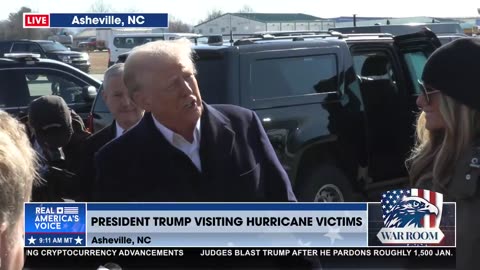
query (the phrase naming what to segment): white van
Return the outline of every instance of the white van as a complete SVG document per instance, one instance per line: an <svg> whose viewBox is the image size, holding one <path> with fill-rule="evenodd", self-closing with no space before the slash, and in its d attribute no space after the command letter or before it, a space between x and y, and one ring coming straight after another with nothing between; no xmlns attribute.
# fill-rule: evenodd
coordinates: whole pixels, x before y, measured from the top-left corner
<svg viewBox="0 0 480 270"><path fill-rule="evenodd" d="M186 38L192 39L200 37L202 35L190 33L133 33L127 34L123 33L121 34L113 34L110 41L108 42L109 56L109 67L114 64L117 60L119 55L129 51L133 48L140 45L153 41L162 40L172 40L181 38L185 37Z"/></svg>

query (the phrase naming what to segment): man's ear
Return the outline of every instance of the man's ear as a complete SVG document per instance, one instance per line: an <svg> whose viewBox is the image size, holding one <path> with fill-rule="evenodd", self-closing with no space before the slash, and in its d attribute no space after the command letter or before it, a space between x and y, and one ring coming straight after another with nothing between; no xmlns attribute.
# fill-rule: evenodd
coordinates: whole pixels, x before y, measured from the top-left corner
<svg viewBox="0 0 480 270"><path fill-rule="evenodd" d="M151 103L145 90L138 90L134 92L132 98L135 104L140 108L146 111L151 111Z"/></svg>
<svg viewBox="0 0 480 270"><path fill-rule="evenodd" d="M105 103L106 101L108 97L108 96L105 89L104 88L102 92L101 95L102 93L102 97L104 101Z"/></svg>

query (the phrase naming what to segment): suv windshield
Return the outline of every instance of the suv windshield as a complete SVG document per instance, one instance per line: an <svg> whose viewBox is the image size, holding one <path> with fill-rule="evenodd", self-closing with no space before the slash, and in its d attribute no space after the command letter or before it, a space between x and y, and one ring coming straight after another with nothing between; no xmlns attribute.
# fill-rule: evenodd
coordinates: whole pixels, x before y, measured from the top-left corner
<svg viewBox="0 0 480 270"><path fill-rule="evenodd" d="M68 48L67 48L63 45L61 43L55 42L40 42L38 43L46 52L59 51L68 51Z"/></svg>

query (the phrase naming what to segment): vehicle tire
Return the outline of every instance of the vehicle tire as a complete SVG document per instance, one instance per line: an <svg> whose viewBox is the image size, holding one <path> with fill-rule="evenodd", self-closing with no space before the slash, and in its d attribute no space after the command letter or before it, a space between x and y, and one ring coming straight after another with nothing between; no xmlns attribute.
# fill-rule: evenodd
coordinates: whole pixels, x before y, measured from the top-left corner
<svg viewBox="0 0 480 270"><path fill-rule="evenodd" d="M297 189L297 198L299 201L310 202L338 202L359 201L359 196L355 193L351 183L341 170L330 164L319 164L319 165L311 167L304 172L299 180L299 186Z"/></svg>
<svg viewBox="0 0 480 270"><path fill-rule="evenodd" d="M39 75L37 74L28 74L30 75L26 75L26 77L29 81L33 81L38 79L39 77Z"/></svg>

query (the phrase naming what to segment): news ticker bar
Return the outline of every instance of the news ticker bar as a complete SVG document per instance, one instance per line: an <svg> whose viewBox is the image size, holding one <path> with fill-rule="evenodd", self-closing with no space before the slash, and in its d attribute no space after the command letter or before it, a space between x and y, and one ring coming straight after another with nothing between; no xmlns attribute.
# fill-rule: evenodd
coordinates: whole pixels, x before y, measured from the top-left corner
<svg viewBox="0 0 480 270"><path fill-rule="evenodd" d="M444 203L442 213L442 225L438 228L413 228L406 230L402 228L383 228L381 205L376 203L217 203L48 203L26 203L25 208L25 245L29 247L206 247L355 247L382 246L387 241L398 246L405 246L409 244L433 244L446 247L455 246L455 204Z"/></svg>
<svg viewBox="0 0 480 270"><path fill-rule="evenodd" d="M149 27L168 28L168 13L23 13L23 28L75 28L79 27L83 28L87 27L98 28L106 28Z"/></svg>
<svg viewBox="0 0 480 270"><path fill-rule="evenodd" d="M196 248L185 248L173 247L171 248L25 248L25 253L27 256L66 257L86 256L91 257L183 257L193 256L208 257L305 257L399 257L456 257L456 248L418 247L359 248L258 248L254 247L242 248L226 248L222 247Z"/></svg>
<svg viewBox="0 0 480 270"><path fill-rule="evenodd" d="M455 270L456 252L455 248L427 248L423 247L401 248L259 248L252 247L248 248L146 248L30 248L26 248L26 267L44 267L50 269L54 267L71 267L74 260L76 267L91 267L110 262L114 262L122 267L136 269L228 269L234 267L238 269L251 269L248 267L256 267L253 269L272 269L259 267L265 266L268 261L282 266L282 269L300 269L299 264L306 260L319 262L326 269L338 268L349 269L389 269L393 268L412 269L444 269L449 267Z"/></svg>

